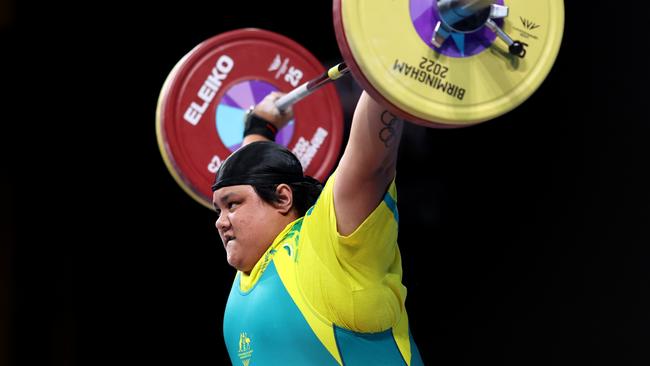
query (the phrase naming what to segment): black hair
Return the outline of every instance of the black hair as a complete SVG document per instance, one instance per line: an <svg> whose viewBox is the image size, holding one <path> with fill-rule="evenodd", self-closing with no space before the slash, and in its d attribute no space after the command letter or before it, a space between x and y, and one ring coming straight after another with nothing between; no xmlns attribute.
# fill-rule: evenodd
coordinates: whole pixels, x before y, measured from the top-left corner
<svg viewBox="0 0 650 366"><path fill-rule="evenodd" d="M308 209L314 205L320 195L322 187L319 181L314 180L307 182L287 183L291 188L293 196L293 206L297 211L300 217L304 216ZM277 193L277 186L280 184L252 184L252 186L262 200L270 204L278 203L279 199Z"/></svg>
<svg viewBox="0 0 650 366"><path fill-rule="evenodd" d="M285 147L270 141L259 141L245 145L228 157L220 167L215 176L215 182L212 186L212 192L220 188L235 185L251 185L262 200L270 204L279 203L279 198L276 192L277 186L282 183L288 184L292 188L293 198L293 204L292 208L296 209L300 216L304 216L307 210L314 205L322 190L322 184L317 180L304 174L301 163L295 155Z"/></svg>

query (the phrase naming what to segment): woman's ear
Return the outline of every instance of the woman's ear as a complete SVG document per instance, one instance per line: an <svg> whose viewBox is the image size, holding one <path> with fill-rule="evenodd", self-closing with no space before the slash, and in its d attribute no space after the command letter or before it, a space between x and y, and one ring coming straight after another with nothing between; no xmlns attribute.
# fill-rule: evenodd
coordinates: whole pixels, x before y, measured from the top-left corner
<svg viewBox="0 0 650 366"><path fill-rule="evenodd" d="M290 186L286 184L282 183L276 187L277 200L274 204L275 207L281 211L279 212L285 215L289 213L293 207L293 192Z"/></svg>

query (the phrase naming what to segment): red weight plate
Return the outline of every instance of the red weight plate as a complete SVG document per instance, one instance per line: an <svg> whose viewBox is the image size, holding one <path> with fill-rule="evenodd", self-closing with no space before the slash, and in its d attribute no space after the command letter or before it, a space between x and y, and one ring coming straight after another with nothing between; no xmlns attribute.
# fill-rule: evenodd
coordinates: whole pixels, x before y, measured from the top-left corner
<svg viewBox="0 0 650 366"><path fill-rule="evenodd" d="M212 194L210 187L219 164L241 145L244 114L249 107L256 104L272 91L288 92L323 73L325 69L311 53L289 38L267 31L256 29L242 29L224 33L204 41L187 54L174 68L165 82L158 102L157 129L159 148L170 172L183 189L204 206L211 208ZM279 132L275 141L291 149L300 160L307 174L323 182L334 167L340 151L343 128L343 114L338 95L333 85L328 85L294 105L294 120Z"/></svg>

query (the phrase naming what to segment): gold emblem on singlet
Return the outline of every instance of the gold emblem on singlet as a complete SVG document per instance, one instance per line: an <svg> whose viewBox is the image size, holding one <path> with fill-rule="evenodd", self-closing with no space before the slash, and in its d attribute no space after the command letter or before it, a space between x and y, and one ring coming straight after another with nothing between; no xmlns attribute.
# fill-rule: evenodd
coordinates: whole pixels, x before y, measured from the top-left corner
<svg viewBox="0 0 650 366"><path fill-rule="evenodd" d="M238 356L242 362L243 366L249 366L250 360L252 356L253 350L251 344L251 340L248 336L246 332L240 332L239 343Z"/></svg>

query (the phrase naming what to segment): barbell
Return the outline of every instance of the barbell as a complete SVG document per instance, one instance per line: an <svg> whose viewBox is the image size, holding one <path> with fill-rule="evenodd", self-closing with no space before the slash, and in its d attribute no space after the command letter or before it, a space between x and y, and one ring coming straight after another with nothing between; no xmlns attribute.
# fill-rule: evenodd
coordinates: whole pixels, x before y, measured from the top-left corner
<svg viewBox="0 0 650 366"><path fill-rule="evenodd" d="M252 28L234 30L213 37L196 46L179 61L165 80L158 101L156 116L156 131L161 155L174 179L191 197L208 208L212 207L211 185L219 165L242 144L244 113L273 90L288 93L275 103L281 110L293 105L294 119L278 133L276 141L293 151L301 162L306 174L324 181L334 166L340 152L343 133L343 114L337 92L330 82L349 72L366 91L395 115L421 125L437 128L455 128L473 125L498 117L517 107L533 94L550 72L560 48L564 22L563 0L412 0L408 1L334 0L333 14L336 37L344 62L327 69L306 49L291 39L269 31Z"/></svg>

